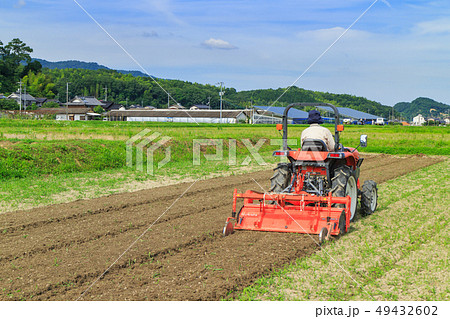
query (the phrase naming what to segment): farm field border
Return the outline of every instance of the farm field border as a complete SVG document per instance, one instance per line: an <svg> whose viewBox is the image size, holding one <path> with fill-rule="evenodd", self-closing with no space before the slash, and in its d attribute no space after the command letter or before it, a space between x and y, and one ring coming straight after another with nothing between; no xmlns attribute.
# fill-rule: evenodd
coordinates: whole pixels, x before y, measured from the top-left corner
<svg viewBox="0 0 450 319"><path fill-rule="evenodd" d="M351 225L350 232L338 240L329 243L310 257L301 258L269 276L262 277L253 285L247 288L238 296L237 300L373 300L450 300L448 247L450 238L448 214L450 205L450 160L445 161L384 183L379 186L379 206L375 214L359 220ZM328 256L333 256L362 286L357 286Z"/></svg>

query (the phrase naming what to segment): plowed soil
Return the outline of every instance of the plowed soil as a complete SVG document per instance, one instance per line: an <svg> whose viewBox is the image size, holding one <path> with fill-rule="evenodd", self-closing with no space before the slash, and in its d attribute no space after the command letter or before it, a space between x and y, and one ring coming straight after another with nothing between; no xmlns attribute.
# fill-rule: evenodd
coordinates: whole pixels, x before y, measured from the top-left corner
<svg viewBox="0 0 450 319"><path fill-rule="evenodd" d="M216 300L236 294L259 277L283 266L299 257L310 255L320 248L306 235L240 231L222 238L221 231L227 217L231 214L232 192L235 187L240 191L259 188L254 179L264 187L268 187L272 170L243 175L212 179L157 188L131 193L124 193L91 200L79 201L0 215L0 300L9 300ZM404 174L441 161L442 159L418 156L398 157L382 155L367 155L363 167L361 180L372 179L380 183ZM152 223L152 228L127 251L123 253ZM119 260L100 280L94 282L120 256Z"/></svg>

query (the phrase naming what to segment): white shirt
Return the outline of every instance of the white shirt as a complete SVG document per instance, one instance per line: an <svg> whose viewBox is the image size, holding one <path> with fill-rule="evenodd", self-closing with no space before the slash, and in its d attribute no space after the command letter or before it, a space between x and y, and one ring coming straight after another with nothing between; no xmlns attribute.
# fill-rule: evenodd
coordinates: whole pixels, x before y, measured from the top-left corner
<svg viewBox="0 0 450 319"><path fill-rule="evenodd" d="M309 128L307 128L302 132L301 137L301 144L303 145L304 141L307 139L318 139L324 141L327 146L329 152L330 151L334 151L335 146L335 142L333 136L330 131L326 128L314 123L315 124L311 124Z"/></svg>

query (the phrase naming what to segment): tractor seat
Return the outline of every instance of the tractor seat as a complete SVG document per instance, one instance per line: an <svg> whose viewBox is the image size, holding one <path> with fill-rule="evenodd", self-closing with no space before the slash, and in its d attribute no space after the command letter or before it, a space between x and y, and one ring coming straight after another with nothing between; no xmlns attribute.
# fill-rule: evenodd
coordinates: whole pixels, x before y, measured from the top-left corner
<svg viewBox="0 0 450 319"><path fill-rule="evenodd" d="M314 151L327 152L328 150L326 145L324 141L319 139L305 139L305 140L302 145L302 151Z"/></svg>

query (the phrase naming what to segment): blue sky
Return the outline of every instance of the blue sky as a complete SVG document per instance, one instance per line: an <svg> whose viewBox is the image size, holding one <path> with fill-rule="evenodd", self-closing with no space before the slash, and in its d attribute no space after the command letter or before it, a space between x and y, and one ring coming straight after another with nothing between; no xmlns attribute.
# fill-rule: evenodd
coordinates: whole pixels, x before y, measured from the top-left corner
<svg viewBox="0 0 450 319"><path fill-rule="evenodd" d="M134 0L130 1L100 0L76 0L151 74L159 77L213 84L223 81L227 87L234 87L239 90L287 87L375 0L349 0L345 1L327 0L294 1L242 0ZM379 0L365 16L304 75L296 85L308 89L337 93L346 93L369 98L388 105L401 101L409 101L423 95L450 105L450 0L420 1ZM0 39L4 44L17 36L34 49L33 57L56 61L73 59L99 63L116 69L140 69L72 0L2 0L0 4Z"/></svg>

